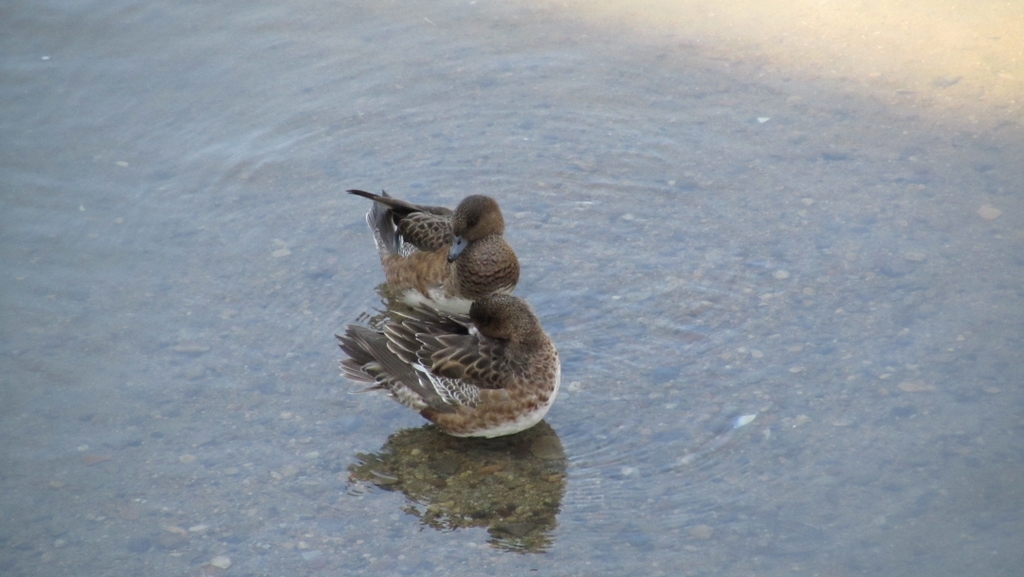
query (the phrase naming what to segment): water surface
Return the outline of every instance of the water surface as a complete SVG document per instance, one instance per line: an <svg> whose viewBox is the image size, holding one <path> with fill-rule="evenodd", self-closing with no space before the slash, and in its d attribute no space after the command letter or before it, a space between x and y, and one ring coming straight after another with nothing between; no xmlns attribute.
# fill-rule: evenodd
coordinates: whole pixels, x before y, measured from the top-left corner
<svg viewBox="0 0 1024 577"><path fill-rule="evenodd" d="M233 2L155 6L129 2L73 3L18 3L4 10L0 93L1 433L0 569L6 575L357 574L414 575L537 571L543 575L643 574L1018 575L1024 566L1024 369L1024 207L1021 108L1004 84L1024 77L1011 50L965 48L965 62L988 60L998 83L978 97L988 78L936 57L919 69L847 56L845 76L807 74L816 64L721 31L750 29L741 20L694 29L692 16L653 30L638 19L561 4ZM382 276L363 217L367 202L342 193L345 188L380 189L414 201L453 205L464 195L482 191L499 199L524 272L516 293L531 302L562 353L564 387L542 430L504 444L458 444L383 395L359 394L338 375L333 334L376 313ZM947 23L996 44L982 11ZM814 36L775 19L765 35ZM875 4L853 29L885 20Z"/></svg>

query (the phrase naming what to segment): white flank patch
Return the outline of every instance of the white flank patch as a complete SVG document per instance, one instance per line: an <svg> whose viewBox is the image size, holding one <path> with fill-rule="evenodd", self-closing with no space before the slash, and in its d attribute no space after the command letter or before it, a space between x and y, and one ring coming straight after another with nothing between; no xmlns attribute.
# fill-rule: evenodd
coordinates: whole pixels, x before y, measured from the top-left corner
<svg viewBox="0 0 1024 577"><path fill-rule="evenodd" d="M459 298L451 298L445 297L442 290L438 289L429 289L429 297L425 296L419 291L415 289L408 289L401 297L402 302L412 307L423 307L449 313L458 314L468 314L472 301L467 299Z"/></svg>
<svg viewBox="0 0 1024 577"><path fill-rule="evenodd" d="M452 435L460 437L481 437L492 438L517 433L527 429L535 425L543 419L546 415L556 399L560 384L561 376L561 367L559 363L556 375L555 384L547 403L540 406L535 410L519 417L513 421L491 428L464 435Z"/></svg>

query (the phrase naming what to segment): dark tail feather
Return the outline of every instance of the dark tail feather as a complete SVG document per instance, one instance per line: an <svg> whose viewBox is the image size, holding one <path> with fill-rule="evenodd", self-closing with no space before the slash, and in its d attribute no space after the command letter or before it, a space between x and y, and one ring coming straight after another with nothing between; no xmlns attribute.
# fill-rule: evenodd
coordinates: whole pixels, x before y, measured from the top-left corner
<svg viewBox="0 0 1024 577"><path fill-rule="evenodd" d="M423 207L392 197L382 190L382 194L380 195L356 189L350 189L346 191L351 194L369 199L373 201L377 204L382 204L392 209L398 214L403 216L413 212L418 212L424 210Z"/></svg>
<svg viewBox="0 0 1024 577"><path fill-rule="evenodd" d="M336 335L340 348L350 357L341 361L341 367L348 377L358 381L382 383L378 377L382 371L392 379L408 384L418 385L418 379L412 367L402 362L399 357L389 350L386 337L381 333L360 325L348 325L345 335Z"/></svg>
<svg viewBox="0 0 1024 577"><path fill-rule="evenodd" d="M372 333L373 331L369 329L355 325L348 325L345 335L335 335L339 346L346 355L352 360L359 365L364 365L375 360L367 343L366 333Z"/></svg>
<svg viewBox="0 0 1024 577"><path fill-rule="evenodd" d="M365 191L356 189L350 189L345 192L347 192L354 195L359 196L375 201L382 198L391 198L386 192L382 190L382 195L379 195Z"/></svg>

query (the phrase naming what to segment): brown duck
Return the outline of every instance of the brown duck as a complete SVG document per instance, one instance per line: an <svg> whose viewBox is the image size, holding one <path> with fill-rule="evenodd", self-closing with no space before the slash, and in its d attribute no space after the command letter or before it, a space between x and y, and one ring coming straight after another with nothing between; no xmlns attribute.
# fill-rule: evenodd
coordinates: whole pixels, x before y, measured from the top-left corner
<svg viewBox="0 0 1024 577"><path fill-rule="evenodd" d="M482 195L471 195L462 200L454 211L444 207L417 205L390 196L385 192L379 195L360 190L347 191L374 201L366 219L374 237L388 285L401 292L403 301L448 311L466 313L472 300L494 293L511 293L519 279L519 263L514 251L504 238L504 221L499 207L495 199Z"/></svg>
<svg viewBox="0 0 1024 577"><path fill-rule="evenodd" d="M371 389L383 389L402 404L413 409L451 435L458 436L494 437L516 433L533 426L545 416L555 399L560 383L560 364L557 350L527 303L515 296L495 294L476 300L467 315L445 313L427 308L416 308L407 313L393 311L394 317L380 332L357 324L348 326L345 334L337 337L341 348L349 357L339 362L343 375L352 380L372 384Z"/></svg>

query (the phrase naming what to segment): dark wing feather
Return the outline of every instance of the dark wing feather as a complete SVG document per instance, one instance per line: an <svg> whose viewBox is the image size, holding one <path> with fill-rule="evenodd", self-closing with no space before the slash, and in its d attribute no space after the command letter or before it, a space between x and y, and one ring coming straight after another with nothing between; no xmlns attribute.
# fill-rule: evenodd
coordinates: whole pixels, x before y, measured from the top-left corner
<svg viewBox="0 0 1024 577"><path fill-rule="evenodd" d="M449 379L457 379L482 388L496 389L505 386L510 372L505 353L505 342L470 332L471 323L467 315L457 315L421 308L409 313L397 313L402 319L388 325L383 331L389 342L389 350L406 363L421 365L437 376Z"/></svg>
<svg viewBox="0 0 1024 577"><path fill-rule="evenodd" d="M468 335L472 324L467 314L450 313L424 307L418 307L408 312L397 310L391 311L395 320L394 325L400 325L402 331L414 334L422 333L435 335L454 334Z"/></svg>
<svg viewBox="0 0 1024 577"><path fill-rule="evenodd" d="M399 219L398 228L405 241L413 245L418 249L422 251L432 252L444 249L451 245L454 239L450 213L446 215L427 212L413 212Z"/></svg>
<svg viewBox="0 0 1024 577"><path fill-rule="evenodd" d="M404 362L410 364L421 364L426 367L430 366L429 362L423 361L420 357L422 346L420 339L422 335L463 334L468 334L469 319L466 315L449 314L426 308L419 308L407 313L398 310L392 311L396 322L389 323L384 329L384 333L389 342L389 349Z"/></svg>
<svg viewBox="0 0 1024 577"><path fill-rule="evenodd" d="M371 217L374 221L374 226L382 232L391 226L385 226L385 218L390 217L398 231L406 241L420 250L431 252L442 249L453 241L453 235L451 222L453 211L445 207L436 206L418 205L392 197L383 191L381 195L351 188L348 193L375 201L375 206L371 211ZM402 239L387 238L385 233L385 240L389 247L399 247ZM397 248L394 252L401 254L401 250Z"/></svg>
<svg viewBox="0 0 1024 577"><path fill-rule="evenodd" d="M505 342L478 335L447 335L441 336L419 335L421 346L419 354L422 363L431 369L434 374L450 378L456 378L486 389L505 388L512 373L505 352Z"/></svg>

